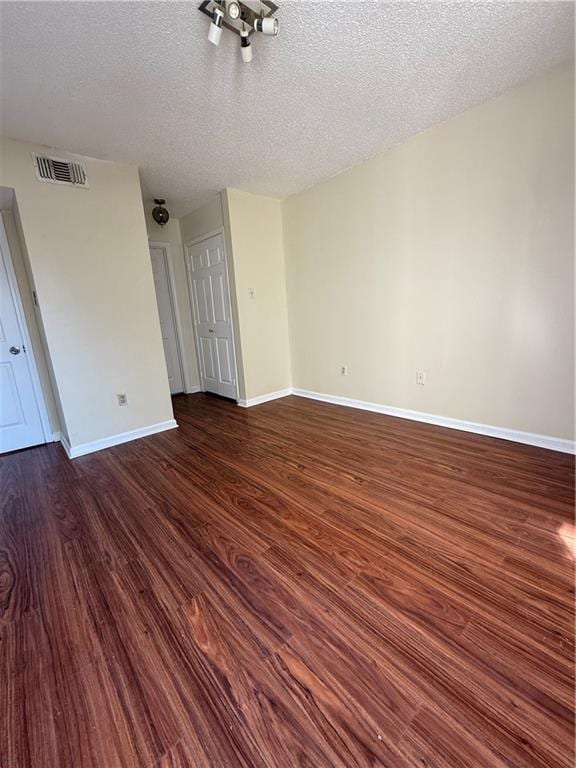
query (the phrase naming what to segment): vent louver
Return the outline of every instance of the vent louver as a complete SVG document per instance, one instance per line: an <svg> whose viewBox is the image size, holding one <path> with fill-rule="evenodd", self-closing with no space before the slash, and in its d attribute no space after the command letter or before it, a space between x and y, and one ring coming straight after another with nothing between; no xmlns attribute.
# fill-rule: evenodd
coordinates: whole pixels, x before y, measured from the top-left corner
<svg viewBox="0 0 576 768"><path fill-rule="evenodd" d="M88 187L86 169L82 163L44 156L36 155L35 160L36 173L39 180L51 183L65 184L81 187Z"/></svg>

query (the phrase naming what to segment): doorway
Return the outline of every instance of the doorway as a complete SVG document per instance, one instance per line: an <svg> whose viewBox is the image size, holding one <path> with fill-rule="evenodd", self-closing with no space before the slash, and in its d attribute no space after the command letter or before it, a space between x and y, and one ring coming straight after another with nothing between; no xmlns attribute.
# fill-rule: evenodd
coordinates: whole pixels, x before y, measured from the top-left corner
<svg viewBox="0 0 576 768"><path fill-rule="evenodd" d="M193 308L193 318L202 390L237 400L237 374L228 275L223 235L217 234L201 241L184 244Z"/></svg>
<svg viewBox="0 0 576 768"><path fill-rule="evenodd" d="M170 390L172 395L184 392L184 378L180 346L177 329L173 287L171 281L168 244L152 242L149 245L160 324Z"/></svg>
<svg viewBox="0 0 576 768"><path fill-rule="evenodd" d="M2 218L0 213L0 454L46 443L49 439L46 426L48 421L21 298Z"/></svg>

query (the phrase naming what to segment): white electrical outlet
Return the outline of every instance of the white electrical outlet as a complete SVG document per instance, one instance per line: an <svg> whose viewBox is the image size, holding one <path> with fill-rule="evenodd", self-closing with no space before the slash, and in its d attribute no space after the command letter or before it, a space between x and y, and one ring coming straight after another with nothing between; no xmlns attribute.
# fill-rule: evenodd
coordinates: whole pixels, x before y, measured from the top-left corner
<svg viewBox="0 0 576 768"><path fill-rule="evenodd" d="M348 366L346 365L341 365L340 367L340 371L341 375L346 376L348 375Z"/></svg>
<svg viewBox="0 0 576 768"><path fill-rule="evenodd" d="M118 393L117 396L118 404L119 406L123 406L127 405L127 395L124 393Z"/></svg>
<svg viewBox="0 0 576 768"><path fill-rule="evenodd" d="M420 371L416 373L416 381L417 385L425 385L425 372Z"/></svg>

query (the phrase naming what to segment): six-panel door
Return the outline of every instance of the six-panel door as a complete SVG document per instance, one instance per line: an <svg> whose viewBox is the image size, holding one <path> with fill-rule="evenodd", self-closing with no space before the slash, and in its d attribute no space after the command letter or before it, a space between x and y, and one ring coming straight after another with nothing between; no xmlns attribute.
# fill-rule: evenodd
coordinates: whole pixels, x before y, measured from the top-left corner
<svg viewBox="0 0 576 768"><path fill-rule="evenodd" d="M200 369L202 390L236 399L237 395L236 371L230 303L225 255L222 235L217 235L199 243L186 246L191 291L193 298L193 308Z"/></svg>

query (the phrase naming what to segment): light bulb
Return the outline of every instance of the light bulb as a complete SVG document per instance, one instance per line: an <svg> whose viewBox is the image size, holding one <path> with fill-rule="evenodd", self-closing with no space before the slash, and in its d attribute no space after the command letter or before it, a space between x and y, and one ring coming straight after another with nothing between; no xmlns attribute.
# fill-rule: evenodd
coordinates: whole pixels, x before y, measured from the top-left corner
<svg viewBox="0 0 576 768"><path fill-rule="evenodd" d="M240 18L241 12L239 3L234 0L226 0L226 10L227 14L231 20L236 21Z"/></svg>

